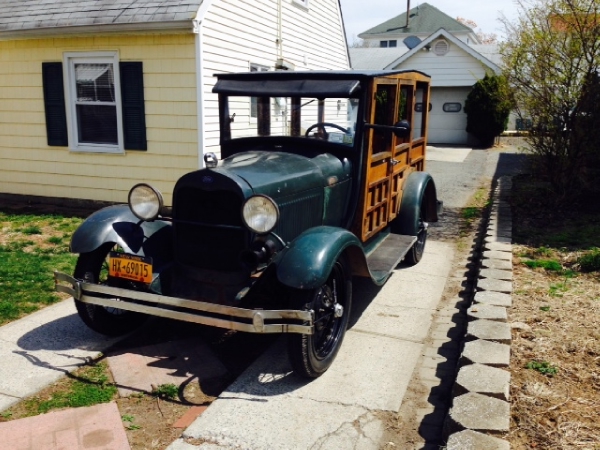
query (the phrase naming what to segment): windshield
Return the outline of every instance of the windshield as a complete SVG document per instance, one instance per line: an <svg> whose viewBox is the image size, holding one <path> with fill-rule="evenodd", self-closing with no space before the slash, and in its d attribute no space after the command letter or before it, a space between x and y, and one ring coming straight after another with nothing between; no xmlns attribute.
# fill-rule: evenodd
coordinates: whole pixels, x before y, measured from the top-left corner
<svg viewBox="0 0 600 450"><path fill-rule="evenodd" d="M357 119L358 99L338 98L283 97L272 97L228 96L228 102L227 119L222 116L222 120L229 121L230 139L253 137L282 136L289 136L310 139L317 139L345 146L353 146Z"/></svg>

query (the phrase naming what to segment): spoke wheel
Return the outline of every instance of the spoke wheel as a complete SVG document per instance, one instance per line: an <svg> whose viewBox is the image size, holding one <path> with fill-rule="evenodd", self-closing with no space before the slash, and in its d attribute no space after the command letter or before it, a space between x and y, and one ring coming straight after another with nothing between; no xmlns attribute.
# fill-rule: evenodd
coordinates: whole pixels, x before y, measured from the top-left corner
<svg viewBox="0 0 600 450"><path fill-rule="evenodd" d="M95 331L108 336L117 336L125 334L137 328L147 319L147 315L115 308L90 304L75 300L75 304L78 314L86 325ZM107 260L109 252L115 250L113 244L108 243L91 252L80 254L74 272L74 277L88 283L107 284L108 270L108 262Z"/></svg>
<svg viewBox="0 0 600 450"><path fill-rule="evenodd" d="M295 372L304 377L315 378L321 375L330 367L340 348L348 323L351 307L352 288L350 278L343 260L337 260L326 283L316 289L308 290L298 290L292 293L292 308L314 311L314 333L310 335L292 334L288 336L288 351L291 363Z"/></svg>
<svg viewBox="0 0 600 450"><path fill-rule="evenodd" d="M428 223L424 221L423 214L423 206L422 203L419 212L418 228L417 237L417 241L413 245L407 254L405 258L406 264L411 266L417 264L422 258L424 251L426 243L428 231Z"/></svg>

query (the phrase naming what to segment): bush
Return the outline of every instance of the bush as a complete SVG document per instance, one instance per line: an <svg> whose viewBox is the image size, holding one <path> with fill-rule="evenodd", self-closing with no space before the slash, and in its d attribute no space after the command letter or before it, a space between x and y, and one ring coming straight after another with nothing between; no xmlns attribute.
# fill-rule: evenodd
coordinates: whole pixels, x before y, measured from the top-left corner
<svg viewBox="0 0 600 450"><path fill-rule="evenodd" d="M474 85L465 102L465 111L467 115L467 126L466 131L473 134L480 140L482 145L488 147L492 145L495 137L498 136L506 130L508 123L509 115L513 105L511 98L510 90L506 80L503 76L491 75L486 74L484 78L480 80Z"/></svg>
<svg viewBox="0 0 600 450"><path fill-rule="evenodd" d="M581 256L578 261L582 272L587 272L600 271L600 248L593 248L587 253Z"/></svg>

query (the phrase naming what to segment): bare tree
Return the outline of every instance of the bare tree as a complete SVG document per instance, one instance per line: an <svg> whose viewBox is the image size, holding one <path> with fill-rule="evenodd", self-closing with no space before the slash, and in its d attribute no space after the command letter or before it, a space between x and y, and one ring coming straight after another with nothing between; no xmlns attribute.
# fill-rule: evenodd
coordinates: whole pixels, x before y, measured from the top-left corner
<svg viewBox="0 0 600 450"><path fill-rule="evenodd" d="M600 3L596 0L518 0L519 18L514 24L502 18L506 31L507 40L501 47L506 77L514 88L520 119L532 119L533 125L530 136L530 146L539 164L537 174L551 182L557 194L564 198L568 195L598 185L593 164L598 164L600 115L590 110L589 99L596 92L600 62L600 39L598 39L600 27Z"/></svg>

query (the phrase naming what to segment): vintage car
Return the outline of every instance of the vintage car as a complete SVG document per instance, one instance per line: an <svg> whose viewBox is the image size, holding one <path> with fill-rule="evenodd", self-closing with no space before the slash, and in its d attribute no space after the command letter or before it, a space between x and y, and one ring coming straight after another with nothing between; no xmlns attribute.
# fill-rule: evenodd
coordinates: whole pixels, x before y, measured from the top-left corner
<svg viewBox="0 0 600 450"><path fill-rule="evenodd" d="M402 261L410 266L419 262L425 249L428 222L437 221L441 206L432 177L424 171L427 129L430 77L415 71L360 72L356 71L281 72L219 74L213 91L219 95L220 158L211 152L204 156L205 168L183 175L174 186L172 208L164 208L161 194L148 184L135 184L129 193L128 205L111 206L94 213L73 234L70 250L79 256L73 276L55 272L56 289L73 295L79 316L90 328L107 335L118 335L131 331L151 315L251 333L287 333L288 353L293 369L303 377L318 377L330 367L341 345L348 323L352 302L352 276L367 277L381 286Z"/></svg>

